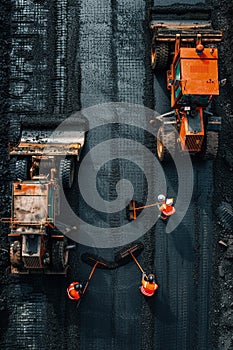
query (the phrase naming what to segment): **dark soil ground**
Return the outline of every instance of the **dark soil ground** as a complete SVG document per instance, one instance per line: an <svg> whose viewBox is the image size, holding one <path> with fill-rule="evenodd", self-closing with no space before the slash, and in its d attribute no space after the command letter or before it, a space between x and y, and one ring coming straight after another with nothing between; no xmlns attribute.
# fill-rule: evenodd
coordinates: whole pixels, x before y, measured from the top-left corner
<svg viewBox="0 0 233 350"><path fill-rule="evenodd" d="M81 245L71 252L68 278L49 278L41 276L15 277L9 274L7 233L10 229L4 224L0 223L0 272L0 348L5 350L20 349L46 349L119 350L123 349L200 350L231 350L233 346L233 269L228 247L218 244L219 240L232 244L232 228L222 222L222 213L218 209L224 203L233 204L233 143L232 138L233 116L233 56L231 50L233 39L233 3L223 0L206 1L212 8L212 17L215 28L224 29L224 40L220 47L219 79L227 78L227 82L213 105L214 111L222 117L219 153L216 161L201 162L194 159L194 193L188 210L182 222L172 234L166 235L160 222L142 237L145 248L139 259L148 272L155 269L160 288L156 298L152 300L143 299L139 293L140 274L133 263L114 271L98 270L85 298L78 309L66 298L66 287L73 280L86 278L90 268L81 262L81 254L89 250L111 260L116 249L95 249ZM150 34L146 20L148 6L161 5L160 1L127 0L115 1L100 0L36 1L18 1L2 0L0 7L0 107L1 113L0 136L0 217L10 217L12 171L8 155L8 136L11 118L21 118L25 129L30 126L36 129L45 124L49 129L72 112L103 102L125 102L136 103L163 112L169 110L169 99L166 92L163 74L154 77L150 67ZM115 184L123 176L132 181L137 199L145 198L146 190L144 174L133 163L126 167L123 159L105 164L98 175L98 188L104 199L111 201L116 198ZM153 152L153 139L142 131L116 125L91 131L88 135L84 153L105 139L120 137L135 138ZM75 208L83 218L94 221L97 226L110 227L125 224L126 220L123 214L109 215L98 213L87 206L80 197L79 206L75 201L78 189L76 184L67 195ZM177 195L177 180L173 165L166 165L164 169L171 195ZM160 179L154 179L154 185L160 187ZM110 151L116 156L121 148Z"/></svg>
<svg viewBox="0 0 233 350"><path fill-rule="evenodd" d="M227 50L231 46L232 40L232 25L233 5L224 1L219 2L213 1L214 24L218 27L224 29L224 40L220 52L220 77L227 77L227 83L220 96L216 105L218 114L223 115L223 121L221 137L221 145L218 158L215 164L215 186L214 209L223 202L227 202L232 204L233 193L232 170L232 148L233 144L232 140L233 112L233 104L231 91L233 82L232 73L232 56ZM213 246L213 265L214 267L212 279L213 290L212 297L211 318L210 327L212 336L214 340L213 344L213 348L224 349L230 349L233 345L232 312L232 290L233 272L232 259L227 258L225 249L217 244L220 238L227 242L230 238L232 228L227 230L219 225L216 225Z"/></svg>

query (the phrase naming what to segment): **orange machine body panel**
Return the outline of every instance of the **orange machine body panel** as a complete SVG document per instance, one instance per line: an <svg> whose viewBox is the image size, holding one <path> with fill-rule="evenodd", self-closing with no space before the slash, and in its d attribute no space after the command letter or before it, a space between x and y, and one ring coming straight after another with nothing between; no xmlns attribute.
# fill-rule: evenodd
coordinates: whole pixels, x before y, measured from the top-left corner
<svg viewBox="0 0 233 350"><path fill-rule="evenodd" d="M213 95L219 95L218 68L218 50L215 48L205 48L202 54L198 55L195 48L181 47L171 66L171 73L172 83L169 87L171 90L171 104L172 108L179 108L182 106L188 106L193 105L207 107L211 100Z"/></svg>
<svg viewBox="0 0 233 350"><path fill-rule="evenodd" d="M188 118L186 113L183 113L183 115L180 121L180 144L182 151L195 152L200 152L203 144L205 131L204 132L203 110L202 108L198 108L197 107L196 111L197 115L198 113L197 118L193 119L189 117Z"/></svg>

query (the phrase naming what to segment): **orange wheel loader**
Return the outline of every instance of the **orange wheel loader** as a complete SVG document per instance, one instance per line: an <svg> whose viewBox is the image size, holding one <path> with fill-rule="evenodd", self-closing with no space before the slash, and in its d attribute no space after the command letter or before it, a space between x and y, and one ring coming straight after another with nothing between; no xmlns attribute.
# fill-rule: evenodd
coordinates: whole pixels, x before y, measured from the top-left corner
<svg viewBox="0 0 233 350"><path fill-rule="evenodd" d="M218 148L218 135L221 125L221 118L212 114L208 109L214 96L219 95L218 63L218 51L217 44L222 40L222 32L213 29L210 17L211 9L205 6L199 7L195 5L178 5L151 8L149 12L150 28L153 34L151 49L151 67L156 71L166 70L167 89L170 91L172 111L157 117L161 123L157 136L157 154L160 162L175 156L178 147L181 152L187 152L191 154L200 154L202 159L215 159Z"/></svg>
<svg viewBox="0 0 233 350"><path fill-rule="evenodd" d="M84 121L79 124L64 124L61 129L28 129L22 130L22 122L16 118L11 119L9 134L9 158L14 166L12 170L13 174L11 216L10 218L0 218L0 222L10 223L9 244L9 255L12 274L58 274L65 275L68 268L69 250L76 246L68 244L69 240L63 233L77 228L58 221L60 213L61 185L65 189L71 188L73 184L76 165L85 139L85 128Z"/></svg>

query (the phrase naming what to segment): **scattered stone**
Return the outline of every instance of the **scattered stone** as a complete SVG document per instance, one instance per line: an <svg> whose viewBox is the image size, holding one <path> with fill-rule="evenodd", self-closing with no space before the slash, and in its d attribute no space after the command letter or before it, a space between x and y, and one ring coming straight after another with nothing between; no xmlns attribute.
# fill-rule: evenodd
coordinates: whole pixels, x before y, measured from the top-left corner
<svg viewBox="0 0 233 350"><path fill-rule="evenodd" d="M225 274L224 269L222 265L219 265L218 267L219 275L220 277L224 277Z"/></svg>

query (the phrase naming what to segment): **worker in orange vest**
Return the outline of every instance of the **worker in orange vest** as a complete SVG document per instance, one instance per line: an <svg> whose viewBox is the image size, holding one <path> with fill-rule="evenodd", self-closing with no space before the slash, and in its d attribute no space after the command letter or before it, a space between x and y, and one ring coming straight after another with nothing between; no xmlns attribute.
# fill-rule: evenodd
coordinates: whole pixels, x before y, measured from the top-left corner
<svg viewBox="0 0 233 350"><path fill-rule="evenodd" d="M68 286L67 291L67 292L69 299L78 301L81 297L83 288L83 285L79 282L73 282Z"/></svg>
<svg viewBox="0 0 233 350"><path fill-rule="evenodd" d="M173 206L174 204L174 199L172 198L167 198L162 194L161 193L158 197L158 207L161 213L160 216L162 220L166 221L168 217L174 214L176 210L175 209Z"/></svg>
<svg viewBox="0 0 233 350"><path fill-rule="evenodd" d="M140 288L141 293L146 296L153 296L155 292L158 288L158 285L155 280L155 276L153 274L149 274L148 277L144 272L142 275L142 284Z"/></svg>

